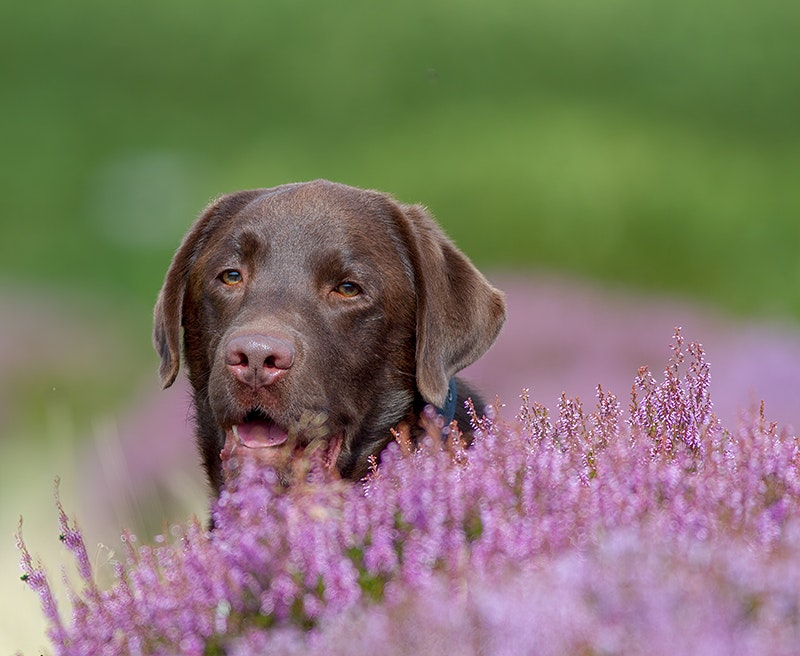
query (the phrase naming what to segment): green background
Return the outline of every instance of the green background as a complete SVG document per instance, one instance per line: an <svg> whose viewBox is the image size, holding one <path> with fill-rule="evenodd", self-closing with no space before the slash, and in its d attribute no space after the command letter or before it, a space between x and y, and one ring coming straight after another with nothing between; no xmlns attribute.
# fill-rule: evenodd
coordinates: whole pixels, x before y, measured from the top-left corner
<svg viewBox="0 0 800 656"><path fill-rule="evenodd" d="M464 249L482 266L559 269L648 288L691 294L739 311L800 315L800 184L800 50L797 35L800 5L788 2L591 1L401 2L113 2L5 3L0 16L3 70L0 127L4 169L0 221L0 277L11 283L56 283L127 300L138 309L150 306L173 247L193 216L218 192L320 176L390 191L404 200L426 202Z"/></svg>

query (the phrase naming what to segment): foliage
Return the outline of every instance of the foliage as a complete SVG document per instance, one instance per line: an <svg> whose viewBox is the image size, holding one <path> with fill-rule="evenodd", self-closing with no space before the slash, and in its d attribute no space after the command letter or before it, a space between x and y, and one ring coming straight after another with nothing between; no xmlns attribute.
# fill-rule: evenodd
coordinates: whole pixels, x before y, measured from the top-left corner
<svg viewBox="0 0 800 656"><path fill-rule="evenodd" d="M233 0L222 7L210 0L124 3L77 0L68 4L4 4L0 9L0 46L4 63L0 125L6 168L0 201L0 275L126 295L141 309L151 304L170 255L191 219L214 194L320 176L391 191L404 201L428 203L460 245L483 265L552 268L654 288L693 294L745 311L770 310L798 316L796 243L800 242L796 181L800 170L799 97L798 3L769 0L759 3L702 2L570 2L499 0L491 4L417 0L398 3Z"/></svg>
<svg viewBox="0 0 800 656"><path fill-rule="evenodd" d="M74 592L71 621L61 618L42 567L34 563L21 537L23 578L39 593L57 654L195 654L310 653L617 654L626 653L789 654L800 639L800 453L798 439L765 420L763 410L743 418L737 431L726 431L715 418L709 393L710 372L699 344L685 345L677 330L671 358L659 382L644 368L635 378L627 416L614 396L598 387L596 408L587 414L579 400L563 397L555 415L524 395L517 417L505 420L497 404L483 417L474 416L475 444L466 449L458 432L427 415L428 435L416 449L401 433L366 480L352 485L328 478L317 462L302 463L305 483L283 489L270 469L244 468L233 486L224 491L213 513L218 528L209 533L195 520L153 546L138 546L126 535L127 562L115 564L115 583L108 591L98 588L79 531L59 506L62 543L76 556L84 590Z"/></svg>

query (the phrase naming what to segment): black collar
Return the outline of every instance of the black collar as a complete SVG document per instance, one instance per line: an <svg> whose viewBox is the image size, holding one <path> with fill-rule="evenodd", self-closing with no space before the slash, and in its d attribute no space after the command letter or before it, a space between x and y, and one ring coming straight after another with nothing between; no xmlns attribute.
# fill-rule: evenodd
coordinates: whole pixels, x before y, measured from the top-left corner
<svg viewBox="0 0 800 656"><path fill-rule="evenodd" d="M455 416L457 399L457 387L455 378L451 378L449 382L447 396L444 404L442 408L437 408L438 414L443 417L446 426L452 422Z"/></svg>

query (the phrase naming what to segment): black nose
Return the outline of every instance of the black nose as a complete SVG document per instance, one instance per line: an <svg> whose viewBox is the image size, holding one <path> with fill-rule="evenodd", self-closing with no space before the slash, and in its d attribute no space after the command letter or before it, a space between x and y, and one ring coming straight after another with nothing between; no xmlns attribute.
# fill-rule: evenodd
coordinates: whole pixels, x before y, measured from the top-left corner
<svg viewBox="0 0 800 656"><path fill-rule="evenodd" d="M284 375L293 365L295 357L295 349L292 343L281 337L267 334L245 334L235 336L228 340L224 348L224 361L228 368L239 381L254 388L271 385Z"/></svg>

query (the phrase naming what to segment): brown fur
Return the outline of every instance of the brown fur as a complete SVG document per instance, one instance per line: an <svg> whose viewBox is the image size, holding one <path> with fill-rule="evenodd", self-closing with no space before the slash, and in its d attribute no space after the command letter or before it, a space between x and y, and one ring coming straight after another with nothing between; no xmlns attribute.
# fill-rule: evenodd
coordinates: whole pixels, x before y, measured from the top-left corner
<svg viewBox="0 0 800 656"><path fill-rule="evenodd" d="M385 194L322 181L232 193L215 201L202 213L183 240L169 268L155 308L154 344L161 358L161 385L170 386L178 373L183 329L183 353L194 395L198 443L210 481L217 494L223 482L220 453L225 441L225 429L255 406L284 427L298 426L305 412L324 415L329 432L342 434L342 447L335 464L342 476L357 479L366 473L369 455L378 454L391 438L390 429L403 421L414 425L425 404L443 405L451 376L480 357L493 342L505 318L504 298L451 242L422 206L401 205ZM278 335L294 348L294 362L278 381L255 390L235 379L221 354L232 336L247 333ZM245 280L234 289L219 282L219 273L227 269L241 270ZM462 400L474 393L460 380L456 419L468 430ZM334 290L344 281L357 282L363 293L347 299Z"/></svg>

